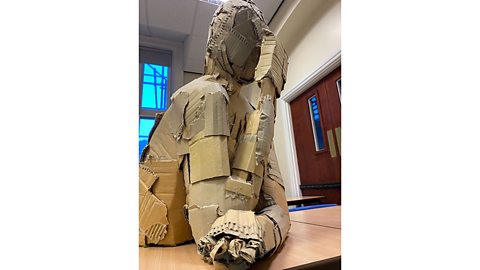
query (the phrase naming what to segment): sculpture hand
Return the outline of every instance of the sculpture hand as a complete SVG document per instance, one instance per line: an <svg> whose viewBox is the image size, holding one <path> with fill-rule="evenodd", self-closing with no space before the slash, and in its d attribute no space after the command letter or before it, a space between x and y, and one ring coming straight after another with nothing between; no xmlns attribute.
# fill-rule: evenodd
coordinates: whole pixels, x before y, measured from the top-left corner
<svg viewBox="0 0 480 270"><path fill-rule="evenodd" d="M215 239L208 237L204 237L200 242L199 249L204 257L204 259L213 264L227 266L231 269L247 269L254 263L256 258L261 254L261 250L262 243L257 240L246 240L230 235L226 235L217 241Z"/></svg>
<svg viewBox="0 0 480 270"><path fill-rule="evenodd" d="M263 226L257 220L252 211L230 210L223 216L218 218L212 226L211 230L203 237L200 240L197 247L199 252L207 262L227 266L236 269L247 269L250 265L254 263L257 258L261 258L266 252L263 241L264 233Z"/></svg>

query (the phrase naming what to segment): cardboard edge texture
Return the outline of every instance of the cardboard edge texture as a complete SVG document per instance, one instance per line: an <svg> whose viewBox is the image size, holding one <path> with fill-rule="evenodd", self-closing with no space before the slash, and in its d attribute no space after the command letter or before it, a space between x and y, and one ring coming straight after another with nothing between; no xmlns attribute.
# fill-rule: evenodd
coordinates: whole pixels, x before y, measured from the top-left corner
<svg viewBox="0 0 480 270"><path fill-rule="evenodd" d="M204 257L209 255L210 260L221 261L223 257L227 258L232 257L235 259L241 257L248 263L254 263L256 259L264 256L268 250L266 250L264 240L265 231L264 220L258 220L254 212L248 211L235 210L229 209L225 215L220 217L215 220L206 236L202 237L199 242L198 248L200 252ZM271 236L268 240L268 247L272 246ZM228 245L228 255L225 251ZM225 236L234 236L232 238ZM204 251L210 251L209 253Z"/></svg>
<svg viewBox="0 0 480 270"><path fill-rule="evenodd" d="M265 28L264 29L264 36L262 41L260 58L259 59L255 74L255 80L259 81L266 77L271 78L276 89L277 97L279 97L285 83L287 72L288 62L288 58L284 48L271 31Z"/></svg>

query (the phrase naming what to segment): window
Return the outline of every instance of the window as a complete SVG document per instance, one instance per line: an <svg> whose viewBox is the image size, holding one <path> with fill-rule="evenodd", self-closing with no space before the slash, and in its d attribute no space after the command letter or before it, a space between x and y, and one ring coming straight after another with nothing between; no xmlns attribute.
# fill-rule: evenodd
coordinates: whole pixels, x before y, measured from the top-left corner
<svg viewBox="0 0 480 270"><path fill-rule="evenodd" d="M320 114L316 96L312 96L312 97L308 99L309 111L310 111L313 133L316 150L316 151L320 151L325 149L325 145L322 128L321 123Z"/></svg>
<svg viewBox="0 0 480 270"><path fill-rule="evenodd" d="M170 82L172 61L171 52L162 50L140 47L139 56L140 61L139 66L140 75L139 108L139 158L143 149L146 145L148 141L148 136L154 124L155 118L155 114L159 112L164 111L168 108L171 90Z"/></svg>
<svg viewBox="0 0 480 270"><path fill-rule="evenodd" d="M168 93L167 88L169 66L162 66L148 63L144 63L143 74L143 87L141 99L141 106L143 109L166 110L167 106Z"/></svg>
<svg viewBox="0 0 480 270"><path fill-rule="evenodd" d="M144 118L140 117L139 128L139 158L141 154L143 149L143 148L147 145L149 133L153 126L155 121L155 119L149 118Z"/></svg>

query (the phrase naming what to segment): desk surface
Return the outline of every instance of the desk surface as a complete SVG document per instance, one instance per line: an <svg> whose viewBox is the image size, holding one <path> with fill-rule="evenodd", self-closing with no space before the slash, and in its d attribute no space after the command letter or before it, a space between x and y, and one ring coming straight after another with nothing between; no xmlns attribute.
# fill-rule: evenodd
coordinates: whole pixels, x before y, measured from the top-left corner
<svg viewBox="0 0 480 270"><path fill-rule="evenodd" d="M341 229L341 206L332 206L334 207L319 208L307 210L291 212L290 217L292 222L298 222L329 227Z"/></svg>
<svg viewBox="0 0 480 270"><path fill-rule="evenodd" d="M282 269L299 266L332 258L341 255L341 223L340 218L341 206L331 207L300 211L290 213L291 221L291 228L284 244L280 250L272 257L265 258L255 263L251 269ZM213 265L209 265L202 260L200 255L197 254L195 244L192 243L175 247L161 247L139 248L139 270L160 269L214 269Z"/></svg>
<svg viewBox="0 0 480 270"><path fill-rule="evenodd" d="M280 251L271 257L266 258L255 263L251 269L284 269L299 266L332 258L341 255L341 230L337 229L295 222L291 222L291 228L287 238L280 250Z"/></svg>
<svg viewBox="0 0 480 270"><path fill-rule="evenodd" d="M314 225L296 222L292 222L290 231L286 240L279 252L272 257L265 258L255 263L251 269L283 269L303 265L328 259L333 257L340 256L341 252L341 230L337 229ZM139 248L139 270L158 269L214 269L213 265L206 264L197 253L194 243L175 247L161 247Z"/></svg>

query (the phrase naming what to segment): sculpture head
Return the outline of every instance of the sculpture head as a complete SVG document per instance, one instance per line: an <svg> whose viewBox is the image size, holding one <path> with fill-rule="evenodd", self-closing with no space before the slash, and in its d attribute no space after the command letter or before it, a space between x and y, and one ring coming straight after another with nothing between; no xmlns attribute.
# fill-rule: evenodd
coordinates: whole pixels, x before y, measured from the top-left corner
<svg viewBox="0 0 480 270"><path fill-rule="evenodd" d="M262 56L268 54L271 59L266 61L269 65L268 70L277 69L282 71L278 75L282 78L280 84L282 89L286 74L286 67L287 63L285 51L277 41L274 35L269 29L260 10L256 6L252 0L229 0L220 5L215 13L210 26L207 44L205 68L205 74L213 74L218 73L222 76L231 78L238 83L243 84L258 80L260 76L272 77L271 74L259 74L258 66ZM268 48L264 45L272 45L272 37L274 38L273 47ZM266 44L266 37L269 37L268 44ZM276 78L271 78L273 82Z"/></svg>

